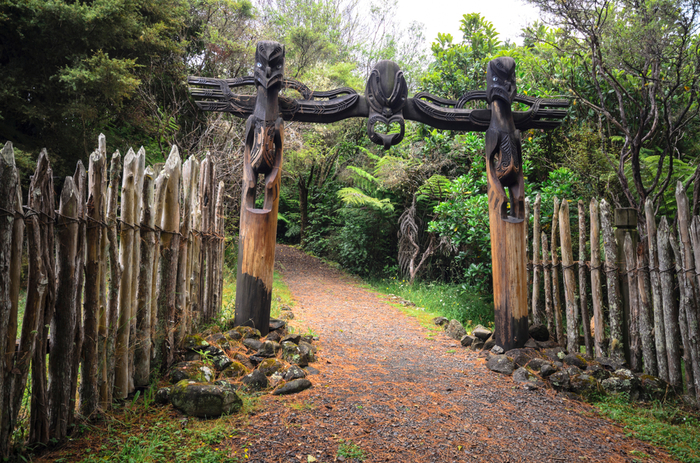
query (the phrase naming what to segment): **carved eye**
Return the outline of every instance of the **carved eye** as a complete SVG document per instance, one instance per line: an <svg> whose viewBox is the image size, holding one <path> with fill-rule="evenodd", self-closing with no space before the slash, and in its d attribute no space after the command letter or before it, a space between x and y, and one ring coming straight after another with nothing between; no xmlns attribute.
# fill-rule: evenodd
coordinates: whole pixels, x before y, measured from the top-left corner
<svg viewBox="0 0 700 463"><path fill-rule="evenodd" d="M263 65L259 62L256 64L258 68L261 68L262 66Z"/></svg>
<svg viewBox="0 0 700 463"><path fill-rule="evenodd" d="M496 82L497 82L497 78L495 77L493 77L493 81Z"/></svg>

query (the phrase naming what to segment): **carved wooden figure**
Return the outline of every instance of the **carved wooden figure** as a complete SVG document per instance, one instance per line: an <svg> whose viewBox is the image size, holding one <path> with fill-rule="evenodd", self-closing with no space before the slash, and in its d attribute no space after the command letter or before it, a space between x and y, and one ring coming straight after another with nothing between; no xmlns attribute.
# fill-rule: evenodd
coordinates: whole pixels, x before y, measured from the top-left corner
<svg viewBox="0 0 700 463"><path fill-rule="evenodd" d="M239 249L235 324L256 327L264 335L268 333L272 285L282 161L284 125L279 113L278 94L282 85L284 69L284 47L277 42L259 42L256 51L255 83L257 90L255 110L248 118L246 125ZM259 175L264 176L264 200L262 210L255 207L257 179Z"/></svg>
<svg viewBox="0 0 700 463"><path fill-rule="evenodd" d="M454 101L422 92L409 99L404 73L392 61L379 61L372 70L363 95L348 87L322 92L312 91L300 82L283 77L285 47L275 42L260 42L257 47L254 77L219 79L190 76L188 82L196 87L189 89L199 108L206 111L222 111L248 118L246 133L235 324L256 326L265 335L268 330L280 175L283 145L283 121L329 123L353 117L368 117L367 130L371 140L387 149L403 140L405 119L422 122L438 129L486 132L491 230L496 301L496 340L504 348L522 346L527 339L527 281L525 264L524 186L519 130L557 128L567 111L545 107L566 108L569 101L534 98L516 94L515 63L512 58L499 58L489 63L487 91L471 91ZM258 176L264 176L264 203L262 209L255 209L255 194ZM257 86L256 95L234 94L231 89L251 85ZM468 109L464 106L471 101L487 101L489 109ZM399 133L381 133L377 127L382 124L387 126L399 124ZM278 93L283 89L294 89L302 96L298 100ZM511 106L515 101L531 107L526 111L512 111Z"/></svg>

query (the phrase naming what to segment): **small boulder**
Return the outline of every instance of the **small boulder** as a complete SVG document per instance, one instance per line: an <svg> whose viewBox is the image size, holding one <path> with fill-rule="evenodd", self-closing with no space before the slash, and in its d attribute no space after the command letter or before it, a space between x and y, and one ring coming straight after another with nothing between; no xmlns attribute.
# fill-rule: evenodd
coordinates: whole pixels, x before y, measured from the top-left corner
<svg viewBox="0 0 700 463"><path fill-rule="evenodd" d="M483 348L485 350L489 350L493 348L496 344L496 342L493 335L484 343Z"/></svg>
<svg viewBox="0 0 700 463"><path fill-rule="evenodd" d="M242 339L246 339L250 338L255 339L260 339L261 335L260 331L254 328L246 326L239 326L235 328L234 327L234 331L238 331L240 334Z"/></svg>
<svg viewBox="0 0 700 463"><path fill-rule="evenodd" d="M265 337L266 341L270 341L279 343L282 338L282 334L278 331L272 331Z"/></svg>
<svg viewBox="0 0 700 463"><path fill-rule="evenodd" d="M555 347L543 349L543 352L547 358L548 358L552 361L560 361L566 356L566 352L559 346Z"/></svg>
<svg viewBox="0 0 700 463"><path fill-rule="evenodd" d="M460 342L463 347L468 347L472 345L476 338L470 335L466 335L461 338Z"/></svg>
<svg viewBox="0 0 700 463"><path fill-rule="evenodd" d="M457 340L461 340L463 336L467 334L465 329L462 324L458 321L452 318L446 326L445 329L446 334L451 338Z"/></svg>
<svg viewBox="0 0 700 463"><path fill-rule="evenodd" d="M250 370L254 369L254 365L253 364L248 357L238 352L233 355L234 360L239 362L243 365L248 369Z"/></svg>
<svg viewBox="0 0 700 463"><path fill-rule="evenodd" d="M472 335L484 341L488 340L491 336L493 334L491 330L489 330L481 325L477 325L472 332Z"/></svg>
<svg viewBox="0 0 700 463"><path fill-rule="evenodd" d="M292 381L290 380L305 378L307 373L297 365L291 365L283 374L283 379L286 381Z"/></svg>
<svg viewBox="0 0 700 463"><path fill-rule="evenodd" d="M305 342L309 344L312 344L314 340L315 340L319 339L313 335L309 334L307 335L302 335L300 340L300 344L301 342Z"/></svg>
<svg viewBox="0 0 700 463"><path fill-rule="evenodd" d="M189 350L200 350L209 346L209 344L202 336L195 334L186 336L183 340L183 348Z"/></svg>
<svg viewBox="0 0 700 463"><path fill-rule="evenodd" d="M295 318L294 313L290 311L288 311L281 314L281 318L284 320L291 320Z"/></svg>
<svg viewBox="0 0 700 463"><path fill-rule="evenodd" d="M195 352L190 350L186 350L184 356L184 360L187 361L196 361L201 360L201 355L197 352Z"/></svg>
<svg viewBox="0 0 700 463"><path fill-rule="evenodd" d="M237 361L233 361L226 369L221 372L220 377L223 378L238 378L245 375L249 373L249 368L246 368L242 363Z"/></svg>
<svg viewBox="0 0 700 463"><path fill-rule="evenodd" d="M252 338L244 338L243 341L243 345L249 349L249 350L257 352L259 350L263 343L258 339Z"/></svg>
<svg viewBox="0 0 700 463"><path fill-rule="evenodd" d="M568 354L562 359L564 363L570 365L575 366L583 370L587 368L588 364L584 358L579 354Z"/></svg>
<svg viewBox="0 0 700 463"><path fill-rule="evenodd" d="M262 372L267 376L270 376L275 373L283 369L285 365L279 360L275 358L269 358L262 361L258 366L258 370Z"/></svg>
<svg viewBox="0 0 700 463"><path fill-rule="evenodd" d="M546 326L542 324L534 324L529 327L529 333L530 337L536 341L545 342L549 340L550 336L549 332Z"/></svg>
<svg viewBox="0 0 700 463"><path fill-rule="evenodd" d="M544 378L546 378L550 376L558 371L553 365L549 363L544 363L540 368L540 375Z"/></svg>
<svg viewBox="0 0 700 463"><path fill-rule="evenodd" d="M321 372L317 369L311 366L305 366L307 367L303 367L303 369L306 373L308 375L316 375L320 373Z"/></svg>
<svg viewBox="0 0 700 463"><path fill-rule="evenodd" d="M608 378L610 375L609 371L607 370L601 365L598 362L590 361L586 370L586 374L591 375L599 381L601 381Z"/></svg>
<svg viewBox="0 0 700 463"><path fill-rule="evenodd" d="M284 384L280 387L276 389L271 393L274 395L281 395L292 394L300 392L311 387L312 383L307 379L304 378L300 379L296 379L288 382Z"/></svg>
<svg viewBox="0 0 700 463"><path fill-rule="evenodd" d="M169 387L166 387L158 389L155 395L154 400L155 403L161 405L165 405L169 403L170 401L170 393L171 389Z"/></svg>
<svg viewBox="0 0 700 463"><path fill-rule="evenodd" d="M314 352L311 345L302 341L298 346L292 343L284 343L282 350L282 358L289 363L304 367L315 360Z"/></svg>
<svg viewBox="0 0 700 463"><path fill-rule="evenodd" d="M641 390L646 399L650 400L661 399L667 394L668 385L664 381L654 376L644 374L639 376Z"/></svg>
<svg viewBox="0 0 700 463"><path fill-rule="evenodd" d="M515 370L512 375L513 381L519 383L523 384L526 388L531 389L535 389L544 386L544 383L538 378L534 375L529 372L526 368L521 367Z"/></svg>
<svg viewBox="0 0 700 463"><path fill-rule="evenodd" d="M486 365L486 367L492 371L508 375L512 374L515 368L515 365L512 359L504 355L493 355L488 358Z"/></svg>
<svg viewBox="0 0 700 463"><path fill-rule="evenodd" d="M598 381L594 377L587 374L579 374L571 376L569 382L571 391L578 394L584 394L592 392L597 390L599 386Z"/></svg>
<svg viewBox="0 0 700 463"><path fill-rule="evenodd" d="M298 344L301 340L301 335L297 334L287 334L280 340L280 344L283 344L287 342L291 342L294 344Z"/></svg>
<svg viewBox="0 0 700 463"><path fill-rule="evenodd" d="M544 364L550 364L547 360L539 358L536 357L529 360L526 365L529 368L534 371L539 371ZM516 362L517 364L517 359L514 359Z"/></svg>
<svg viewBox="0 0 700 463"><path fill-rule="evenodd" d="M209 335L206 339L206 341L210 344L215 344L219 345L222 343L226 342L227 340L226 336L220 333L216 333Z"/></svg>
<svg viewBox="0 0 700 463"><path fill-rule="evenodd" d="M184 380L189 380L197 382L210 382L214 377L214 371L203 362L201 361L192 361L188 362L180 362L172 367L169 373L171 383L174 384Z"/></svg>
<svg viewBox="0 0 700 463"><path fill-rule="evenodd" d="M637 394L640 386L640 381L629 369L619 369L612 373L610 377L602 381L601 380L601 385L606 392L613 393L619 393L623 392L630 393L632 397Z"/></svg>
<svg viewBox="0 0 700 463"><path fill-rule="evenodd" d="M432 319L432 321L436 326L440 326L441 327L447 324L448 324L449 320L445 317L439 316L441 317L436 317Z"/></svg>
<svg viewBox="0 0 700 463"><path fill-rule="evenodd" d="M264 341L256 353L256 356L268 358L271 358L276 356L280 349L280 345L278 343L271 341Z"/></svg>
<svg viewBox="0 0 700 463"><path fill-rule="evenodd" d="M538 348L537 340L536 342L533 338L529 338L524 345L524 347L528 348L532 348L534 349Z"/></svg>
<svg viewBox="0 0 700 463"><path fill-rule="evenodd" d="M177 383L172 389L170 395L170 400L173 405L188 415L199 417L213 418L238 411L242 406L242 401L235 391L229 388L217 385L184 380Z"/></svg>
<svg viewBox="0 0 700 463"><path fill-rule="evenodd" d="M538 348L543 349L558 347L559 346L557 342L551 339L543 342L537 341L534 342L536 343Z"/></svg>
<svg viewBox="0 0 700 463"><path fill-rule="evenodd" d="M212 363L217 371L222 371L229 367L233 362L228 356L224 355L219 355L212 358Z"/></svg>
<svg viewBox="0 0 700 463"><path fill-rule="evenodd" d="M269 322L269 331L273 331L282 329L286 329L287 325L287 322L283 320L271 318Z"/></svg>
<svg viewBox="0 0 700 463"><path fill-rule="evenodd" d="M503 354L505 352L503 348L501 346L495 345L489 350L494 354L497 355Z"/></svg>
<svg viewBox="0 0 700 463"><path fill-rule="evenodd" d="M522 367L528 364L530 361L532 359L538 355L536 351L526 348L515 348L517 349L512 349L507 352L507 355L513 359L516 365Z"/></svg>
<svg viewBox="0 0 700 463"><path fill-rule="evenodd" d="M624 368L626 363L623 358L602 357L598 357L594 360L597 362L609 371L616 371Z"/></svg>
<svg viewBox="0 0 700 463"><path fill-rule="evenodd" d="M478 338L475 338L471 345L471 349L474 351L481 350L484 346L484 341Z"/></svg>
<svg viewBox="0 0 700 463"><path fill-rule="evenodd" d="M548 379L552 385L555 389L564 390L568 390L570 386L570 377L568 373L564 371L559 371L550 375Z"/></svg>
<svg viewBox="0 0 700 463"><path fill-rule="evenodd" d="M268 380L266 375L262 371L258 370L254 370L249 374L243 377L242 381L249 389L254 390L260 390L264 389L268 387Z"/></svg>
<svg viewBox="0 0 700 463"><path fill-rule="evenodd" d="M228 339L236 341L237 340L241 340L243 337L241 331L234 329L233 329L226 332L226 335Z"/></svg>

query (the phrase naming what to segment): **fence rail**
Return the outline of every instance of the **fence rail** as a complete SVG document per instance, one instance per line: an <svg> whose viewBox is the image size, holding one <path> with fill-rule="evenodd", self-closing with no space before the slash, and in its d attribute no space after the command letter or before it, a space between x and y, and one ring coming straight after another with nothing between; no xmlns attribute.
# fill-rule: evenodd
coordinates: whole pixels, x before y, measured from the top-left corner
<svg viewBox="0 0 700 463"><path fill-rule="evenodd" d="M8 141L0 153L0 453L6 458L21 411L29 422L28 444L44 443L65 437L78 411L85 417L138 389L147 386L153 373L166 371L182 338L195 324L217 317L221 309L223 282L223 182L216 183L216 166L208 154L201 163L191 155L183 164L175 145L164 165L145 167L145 150L129 150L123 161L118 151L112 155L108 177L106 139L100 135L97 148L90 156L87 172L80 161L73 176L66 177L56 209L52 171L46 151L42 151L31 180L27 204L22 204L22 194L12 146ZM27 263L25 308L18 337L21 272L23 257Z"/></svg>
<svg viewBox="0 0 700 463"><path fill-rule="evenodd" d="M700 265L700 216L691 217L686 193L679 181L676 190L678 214L672 231L665 216L657 222L650 199L645 203L645 221L637 225L637 211L616 209L614 222L610 204L592 199L587 211L582 201L578 202L578 260L573 260L571 224L568 201L554 198L554 212L551 224L551 239L542 231L540 212L541 197L538 193L535 200L529 239L533 243L529 270L532 276L530 317L533 323L545 324L555 340L572 352L579 352L583 348L590 357L617 357L626 359L631 369L661 378L678 390L700 399Z"/></svg>

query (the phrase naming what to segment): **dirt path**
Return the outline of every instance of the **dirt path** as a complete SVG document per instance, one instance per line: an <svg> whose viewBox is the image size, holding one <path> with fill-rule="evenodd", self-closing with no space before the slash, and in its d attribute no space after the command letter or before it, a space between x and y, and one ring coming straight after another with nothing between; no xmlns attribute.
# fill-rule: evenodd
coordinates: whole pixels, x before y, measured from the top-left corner
<svg viewBox="0 0 700 463"><path fill-rule="evenodd" d="M309 376L315 386L299 395L282 398L265 396L266 405L241 428L236 444L248 449L249 462L321 462L344 461L336 455L341 442L351 441L363 450L369 462L389 461L394 462L633 462L635 450L652 456L651 461L674 461L663 452L647 444L625 437L621 428L595 415L593 408L547 390L528 391L519 387L509 378L487 370L482 359L441 334L432 339L418 322L387 303L387 298L361 288L358 281L293 248L277 246L277 264L296 300L294 325L312 329L319 337L319 375Z"/></svg>

